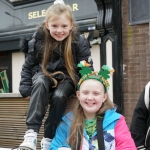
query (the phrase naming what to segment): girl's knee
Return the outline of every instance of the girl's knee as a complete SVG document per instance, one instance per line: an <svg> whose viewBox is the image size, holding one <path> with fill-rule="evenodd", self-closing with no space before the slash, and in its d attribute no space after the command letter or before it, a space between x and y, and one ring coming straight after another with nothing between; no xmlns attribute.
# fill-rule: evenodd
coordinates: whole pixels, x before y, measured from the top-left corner
<svg viewBox="0 0 150 150"><path fill-rule="evenodd" d="M37 79L36 83L40 86L40 85L44 85L48 83L50 83L49 80L49 78L43 75L44 76L39 76Z"/></svg>
<svg viewBox="0 0 150 150"><path fill-rule="evenodd" d="M62 93L56 91L56 92L53 93L51 97L50 102L54 103L58 103L56 104L61 103L63 103L61 102L66 103L67 98L66 97L64 94L65 93L60 92Z"/></svg>

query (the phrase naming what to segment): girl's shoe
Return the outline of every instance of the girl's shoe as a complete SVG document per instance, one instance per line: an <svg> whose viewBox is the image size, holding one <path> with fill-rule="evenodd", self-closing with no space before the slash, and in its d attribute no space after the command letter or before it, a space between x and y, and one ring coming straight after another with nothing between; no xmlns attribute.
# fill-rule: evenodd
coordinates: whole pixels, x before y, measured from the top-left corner
<svg viewBox="0 0 150 150"><path fill-rule="evenodd" d="M41 150L49 150L50 148L50 144L52 140L48 138L44 138L43 136L43 139L41 141Z"/></svg>
<svg viewBox="0 0 150 150"><path fill-rule="evenodd" d="M31 129L27 131L26 132L26 133L24 137L24 140L22 144L20 144L19 149L19 150L23 150L27 149L36 150L37 138L37 132L33 132L35 131Z"/></svg>

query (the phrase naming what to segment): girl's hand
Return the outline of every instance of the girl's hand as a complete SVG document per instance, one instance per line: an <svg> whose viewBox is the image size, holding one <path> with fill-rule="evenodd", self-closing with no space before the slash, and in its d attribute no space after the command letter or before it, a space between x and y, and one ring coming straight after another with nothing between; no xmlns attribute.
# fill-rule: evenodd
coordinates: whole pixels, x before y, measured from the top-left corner
<svg viewBox="0 0 150 150"><path fill-rule="evenodd" d="M30 100L30 96L29 96L24 99Z"/></svg>
<svg viewBox="0 0 150 150"><path fill-rule="evenodd" d="M71 150L71 148L63 147L62 148L58 148L58 150Z"/></svg>

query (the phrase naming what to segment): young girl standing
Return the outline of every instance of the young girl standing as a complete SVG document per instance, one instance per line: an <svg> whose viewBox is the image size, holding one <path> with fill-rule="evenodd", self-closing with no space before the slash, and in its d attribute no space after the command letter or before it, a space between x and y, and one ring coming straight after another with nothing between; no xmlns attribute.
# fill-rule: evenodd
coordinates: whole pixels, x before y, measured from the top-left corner
<svg viewBox="0 0 150 150"><path fill-rule="evenodd" d="M79 72L76 66L81 60L85 60L90 63L92 69L92 63L90 49L88 41L83 37L78 34L75 25L74 20L71 9L61 0L57 0L52 6L47 9L46 16L43 25L38 28L32 39L26 42L22 42L22 51L26 53L26 58L22 68L21 76L20 89L19 87L20 92L25 99L30 99L28 111L27 118L26 118L27 130L25 134L23 143L20 144L20 149L29 149L36 150L37 136L47 109L48 103L50 103L50 108L48 117L44 124L44 137L41 142L41 150L49 150L51 139L55 136L55 131L63 115L66 108L66 101L69 97L75 93L76 86L75 86L79 79Z"/></svg>
<svg viewBox="0 0 150 150"><path fill-rule="evenodd" d="M107 66L103 66L99 72L94 72L90 71L90 69L83 66L80 64L78 65L83 68L81 71L82 77L79 82L78 85L79 90L76 93L78 100L74 111L67 114L62 118L62 122L56 130L56 134L51 143L50 150L108 150L136 150L135 145L125 121L125 119L122 115L117 113L114 104L110 101L108 97L107 90L109 86L108 80L110 72L114 70Z"/></svg>

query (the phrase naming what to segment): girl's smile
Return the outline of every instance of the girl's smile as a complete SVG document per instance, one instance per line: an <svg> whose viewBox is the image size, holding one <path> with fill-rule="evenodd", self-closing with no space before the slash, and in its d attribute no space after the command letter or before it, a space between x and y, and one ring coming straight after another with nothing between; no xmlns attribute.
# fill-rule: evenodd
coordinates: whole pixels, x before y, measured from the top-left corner
<svg viewBox="0 0 150 150"><path fill-rule="evenodd" d="M62 41L69 35L71 28L72 30L73 23L71 23L69 19L64 15L62 14L63 15L52 17L54 18L47 23L46 24L47 29L50 31L50 35L57 41Z"/></svg>

